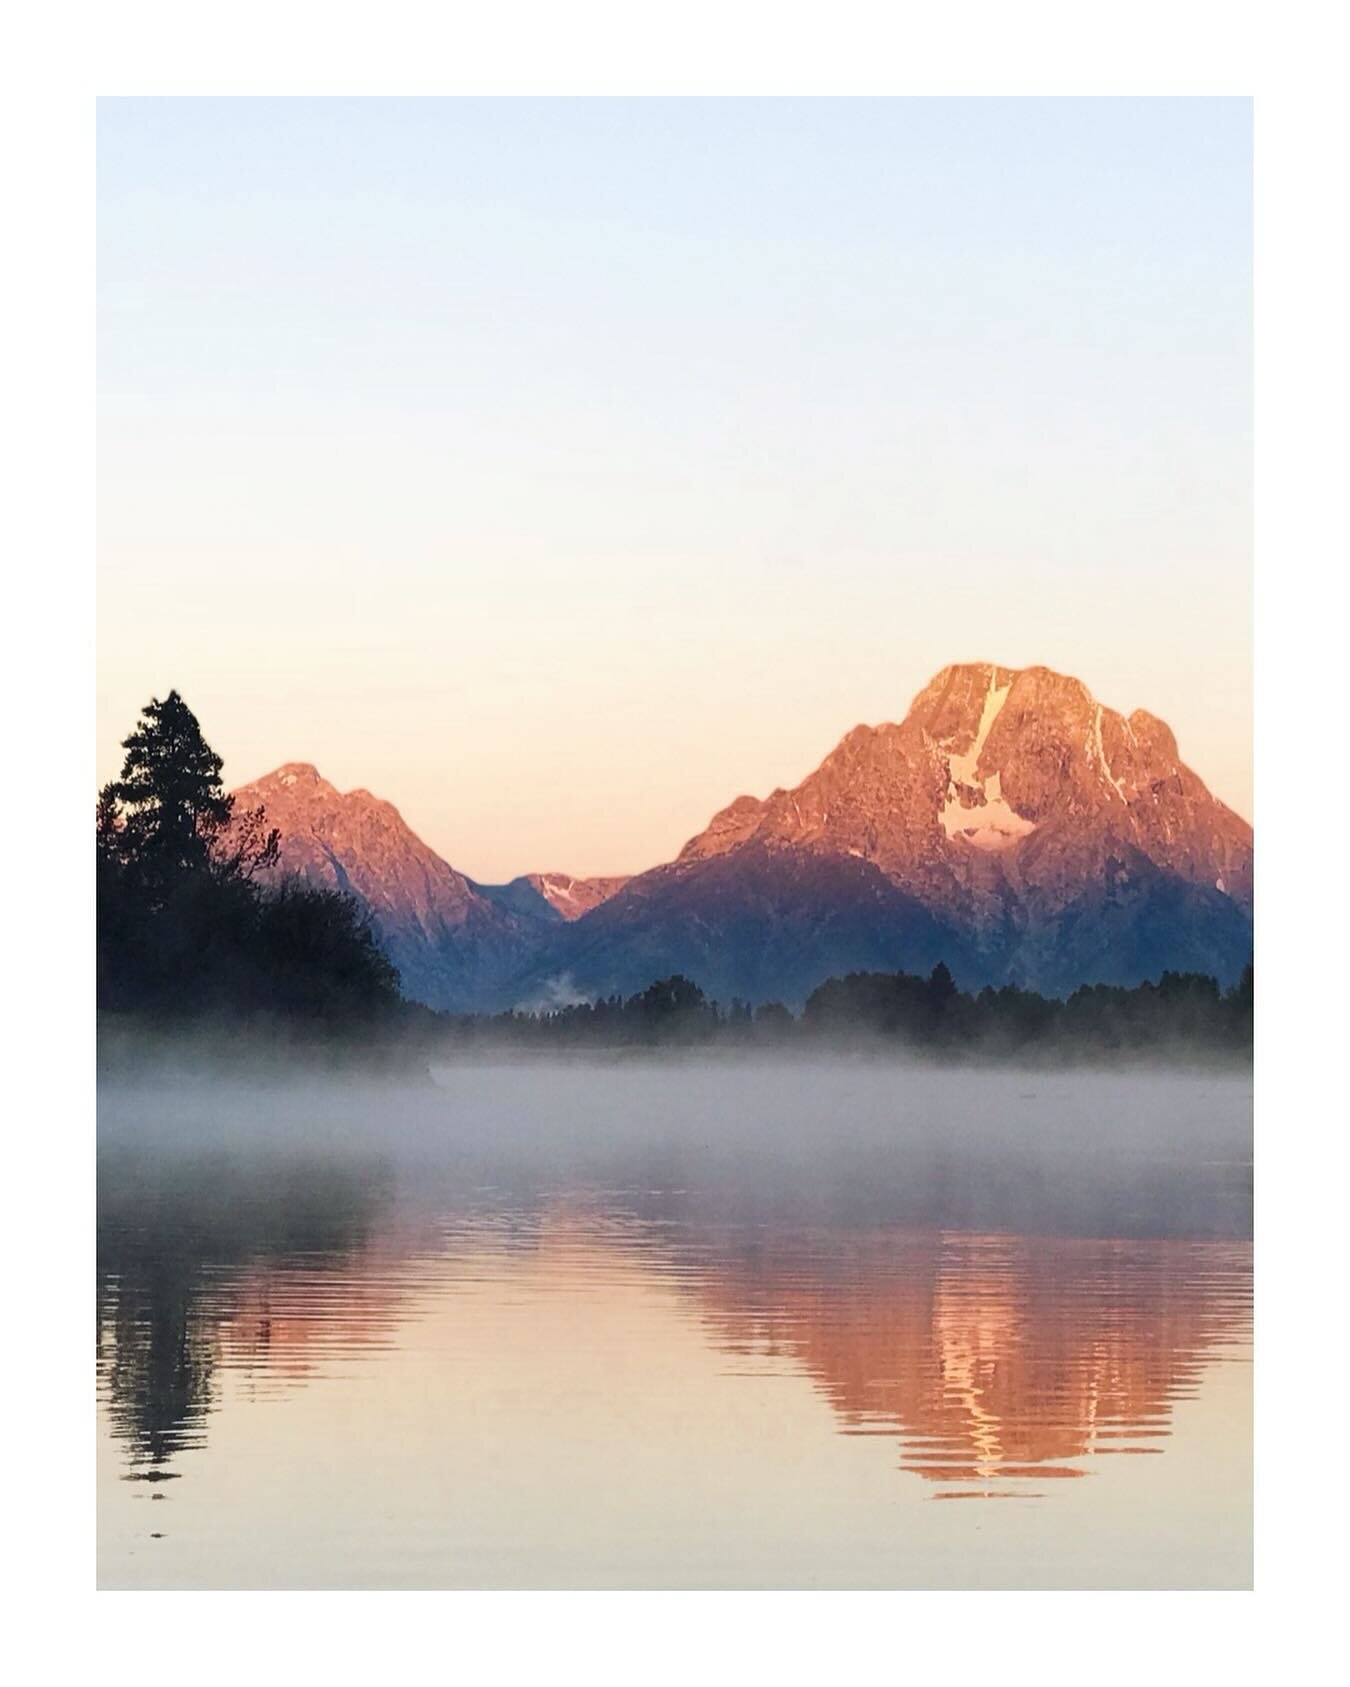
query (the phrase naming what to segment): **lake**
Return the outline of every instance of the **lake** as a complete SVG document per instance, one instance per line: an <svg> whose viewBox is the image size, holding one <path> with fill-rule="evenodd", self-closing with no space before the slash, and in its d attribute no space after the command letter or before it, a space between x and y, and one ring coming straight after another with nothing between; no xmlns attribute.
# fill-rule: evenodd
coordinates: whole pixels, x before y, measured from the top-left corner
<svg viewBox="0 0 1350 1687"><path fill-rule="evenodd" d="M1250 1076L943 1070L864 1062L669 1063L632 1060L447 1066L425 1084L227 1085L185 1077L100 1093L97 1278L98 1572L104 1588L611 1588L1250 1587L1252 1574Z"/></svg>

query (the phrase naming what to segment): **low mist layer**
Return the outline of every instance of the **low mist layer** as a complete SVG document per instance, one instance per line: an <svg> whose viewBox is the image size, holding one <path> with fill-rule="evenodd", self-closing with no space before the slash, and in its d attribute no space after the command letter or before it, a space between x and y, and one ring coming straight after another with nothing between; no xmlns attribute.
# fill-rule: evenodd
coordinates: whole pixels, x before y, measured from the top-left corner
<svg viewBox="0 0 1350 1687"><path fill-rule="evenodd" d="M728 1218L1031 1229L1090 1235L1248 1235L1251 1221L1251 1087L1233 1076L940 1070L867 1063L708 1062L687 1058L675 1063L462 1063L435 1068L425 1085L365 1081L233 1085L213 1079L105 1086L100 1099L99 1142L104 1171L131 1159L231 1156L264 1168L297 1156L321 1156L341 1166L376 1163L414 1198L431 1188L457 1199L491 1187L518 1210L561 1189L595 1191L636 1211Z"/></svg>

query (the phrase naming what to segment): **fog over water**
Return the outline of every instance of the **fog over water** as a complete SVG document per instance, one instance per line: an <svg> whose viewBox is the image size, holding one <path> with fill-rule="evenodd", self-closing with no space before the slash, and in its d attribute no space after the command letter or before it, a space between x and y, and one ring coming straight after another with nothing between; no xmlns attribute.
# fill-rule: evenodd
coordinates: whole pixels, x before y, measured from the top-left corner
<svg viewBox="0 0 1350 1687"><path fill-rule="evenodd" d="M1231 1074L1069 1073L949 1069L836 1060L808 1063L688 1060L505 1062L433 1067L427 1084L361 1080L232 1086L215 1079L106 1087L100 1100L99 1141L104 1157L123 1151L379 1157L401 1171L409 1195L436 1186L496 1187L528 1200L580 1186L726 1218L996 1225L1106 1235L1156 1234L1245 1236L1250 1234L1251 1081Z"/></svg>
<svg viewBox="0 0 1350 1687"><path fill-rule="evenodd" d="M1251 1078L1245 1075L961 1070L842 1060L773 1062L689 1059L462 1064L435 1068L426 1082L233 1083L207 1079L103 1085L99 1113L100 1582L110 1586L614 1586L1245 1585L1250 1579Z"/></svg>

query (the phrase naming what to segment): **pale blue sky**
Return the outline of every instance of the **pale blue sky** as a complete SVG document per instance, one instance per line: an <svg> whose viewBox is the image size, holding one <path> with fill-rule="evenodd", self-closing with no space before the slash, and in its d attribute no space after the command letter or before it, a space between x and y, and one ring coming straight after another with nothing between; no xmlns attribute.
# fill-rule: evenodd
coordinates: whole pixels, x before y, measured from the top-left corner
<svg viewBox="0 0 1350 1687"><path fill-rule="evenodd" d="M1183 755L1225 800L1250 815L1251 111L1247 101L104 100L99 114L99 776L107 777L141 702L177 684L240 782L292 758L388 797L452 863L485 880L531 869L630 871L667 857L733 795L797 782L855 722L897 719L932 672L954 659L1046 664L1078 674L1108 706L1152 709L1176 727Z"/></svg>

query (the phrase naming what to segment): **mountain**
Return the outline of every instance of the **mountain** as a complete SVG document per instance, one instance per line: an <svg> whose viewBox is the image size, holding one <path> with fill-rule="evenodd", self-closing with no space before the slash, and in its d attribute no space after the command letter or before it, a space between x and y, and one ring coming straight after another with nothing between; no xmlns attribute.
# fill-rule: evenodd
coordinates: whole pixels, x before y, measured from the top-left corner
<svg viewBox="0 0 1350 1687"><path fill-rule="evenodd" d="M635 987L636 981L683 969L717 997L779 995L793 1004L830 973L873 968L919 970L935 945L963 986L1011 982L1059 994L1085 982L1133 984L1169 968L1205 971L1233 981L1251 956L1252 827L1217 800L1181 760L1171 729L1142 709L1126 718L1098 703L1081 682L1038 666L1019 671L979 662L946 667L919 693L902 723L855 727L803 783L761 799L741 795L686 844L674 862L636 877L598 908L546 943L526 985L594 994Z"/></svg>
<svg viewBox="0 0 1350 1687"><path fill-rule="evenodd" d="M1235 980L1252 955L1253 833L1181 760L1172 730L1142 709L1126 717L1098 703L1082 683L1039 666L1017 670L980 662L944 668L918 695L901 723L857 727L794 789L736 798L669 862L627 880L537 873L488 887L457 873L412 833L393 806L362 790L341 794L306 763L292 763L235 793L242 808L263 804L282 835L281 869L352 892L365 906L411 997L453 1011L485 1011L633 991L680 971L718 999L802 1001L822 979L857 969L926 972L943 959L964 988L1012 982L1060 995L1083 983L1135 984L1171 967Z"/></svg>
<svg viewBox="0 0 1350 1687"><path fill-rule="evenodd" d="M1015 671L983 663L947 667L917 696L902 724L855 728L801 785L763 800L741 796L683 848L680 861L724 853L751 838L798 844L873 860L887 873L948 905L1028 866L1034 879L1052 876L1051 859L1058 860L1065 883L1077 883L1081 862L1064 852L1065 841L1107 838L1134 847L1159 866L1251 906L1253 834L1249 825L1211 796L1201 780L1180 762L1175 737L1162 721L1140 709L1127 719L1097 703L1081 682L1038 667Z"/></svg>
<svg viewBox="0 0 1350 1687"><path fill-rule="evenodd" d="M547 872L522 875L502 885L474 885L475 889L498 905L523 915L549 923L568 922L578 919L623 888L630 876L575 878L564 873Z"/></svg>
<svg viewBox="0 0 1350 1687"><path fill-rule="evenodd" d="M412 833L394 806L362 789L341 793L308 763L289 763L233 793L240 811L264 805L268 824L280 830L279 875L296 874L310 883L351 893L368 912L381 945L398 968L404 993L433 1007L465 1012L497 1002L506 980L513 979L535 954L539 922L515 913L489 898Z"/></svg>

